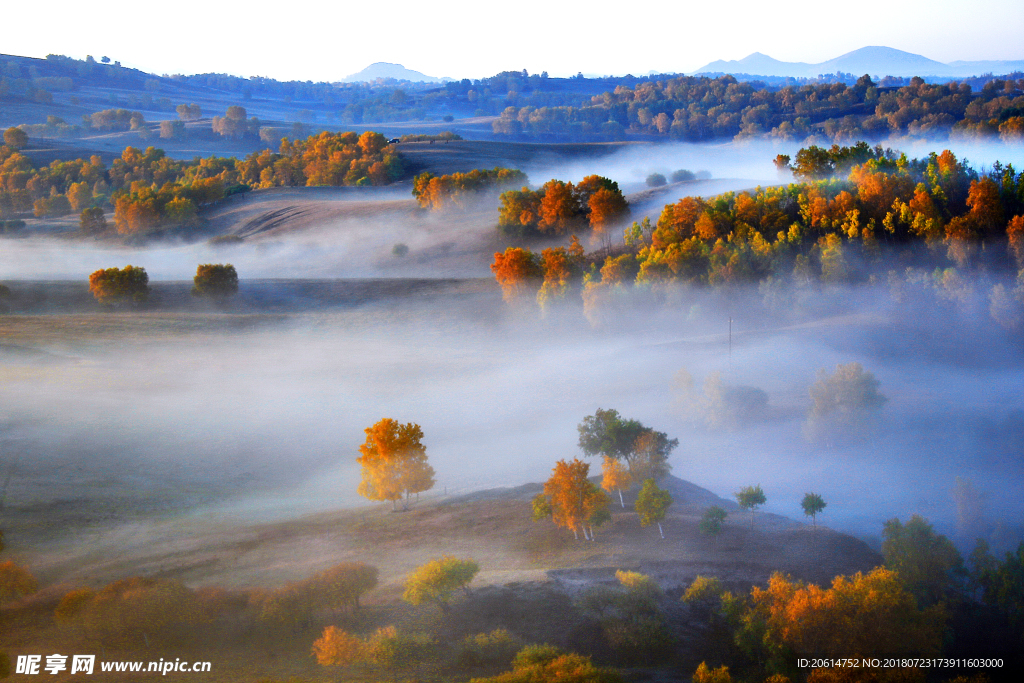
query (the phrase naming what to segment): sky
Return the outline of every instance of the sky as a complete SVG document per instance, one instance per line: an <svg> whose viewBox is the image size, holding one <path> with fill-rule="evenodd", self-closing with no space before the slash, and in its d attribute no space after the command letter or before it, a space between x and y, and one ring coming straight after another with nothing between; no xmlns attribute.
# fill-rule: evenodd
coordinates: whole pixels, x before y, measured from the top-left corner
<svg viewBox="0 0 1024 683"><path fill-rule="evenodd" d="M102 5L58 0L46 3L45 17L37 4L11 2L3 11L5 30L0 52L38 58L54 52L76 58L109 56L127 66L158 74L215 72L289 80L337 81L375 62L393 62L435 77L478 78L509 70L548 71L550 75L688 72L717 59L736 60L757 51L784 61L821 62L865 46L888 46L944 62L959 60L1024 59L1020 36L1024 30L1024 4L1018 0L865 0L855 3L830 3L819 0L741 1L729 3L557 3L535 0L512 3L481 3L474 1L354 3L214 3L186 0L169 3L144 3L110 0Z"/></svg>

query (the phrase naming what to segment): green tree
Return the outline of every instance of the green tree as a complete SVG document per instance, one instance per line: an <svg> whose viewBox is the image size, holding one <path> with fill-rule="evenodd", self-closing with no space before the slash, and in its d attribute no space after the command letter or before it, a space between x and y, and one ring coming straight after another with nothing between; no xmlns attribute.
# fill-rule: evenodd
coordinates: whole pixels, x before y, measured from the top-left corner
<svg viewBox="0 0 1024 683"><path fill-rule="evenodd" d="M193 296L217 299L224 299L238 293L238 277L235 267L231 264L202 264L197 267L197 271L194 277L194 285L191 291Z"/></svg>
<svg viewBox="0 0 1024 683"><path fill-rule="evenodd" d="M451 608L449 603L454 592L460 588L468 592L468 585L479 571L479 565L471 560L461 560L451 556L445 556L419 567L406 580L403 599L416 606L424 602L435 602L443 612L449 612Z"/></svg>
<svg viewBox="0 0 1024 683"><path fill-rule="evenodd" d="M705 511L699 523L699 529L701 533L712 536L716 536L720 533L723 523L727 516L727 512L720 506L712 506Z"/></svg>
<svg viewBox="0 0 1024 683"><path fill-rule="evenodd" d="M621 683L622 679L612 670L595 667L590 658L573 653L566 653L553 645L530 645L519 652L513 662L513 670L493 677L472 679L471 683L544 683L557 681L559 683Z"/></svg>
<svg viewBox="0 0 1024 683"><path fill-rule="evenodd" d="M145 303L149 297L148 276L144 268L127 265L123 269L111 268L98 270L92 273L89 279L90 291L99 303L106 305L113 305L126 303L137 304Z"/></svg>
<svg viewBox="0 0 1024 683"><path fill-rule="evenodd" d="M935 532L931 524L921 516L914 514L905 525L896 517L885 523L882 534L883 538L882 551L886 567L897 572L905 585L923 606L933 605L956 597L962 588L966 573L961 555L949 539Z"/></svg>
<svg viewBox="0 0 1024 683"><path fill-rule="evenodd" d="M108 226L103 209L99 207L91 207L83 210L80 215L80 228L84 233L92 235L98 234L106 231Z"/></svg>
<svg viewBox="0 0 1024 683"><path fill-rule="evenodd" d="M667 470L667 459L679 443L677 439L669 439L665 433L655 431L636 420L623 420L615 409L603 410L599 408L594 415L585 417L578 427L579 438L578 445L587 456L599 455L625 461L634 479L641 480L651 477L661 477ZM646 460L655 471L649 472L641 479L634 470L641 460Z"/></svg>
<svg viewBox="0 0 1024 683"><path fill-rule="evenodd" d="M754 514L757 508L766 503L766 497L760 485L748 486L734 494L741 509L748 510L751 512L751 528L753 528Z"/></svg>
<svg viewBox="0 0 1024 683"><path fill-rule="evenodd" d="M816 515L825 509L827 504L819 494L813 493L806 493L801 502L801 506L806 516L812 516L812 521L816 527Z"/></svg>
<svg viewBox="0 0 1024 683"><path fill-rule="evenodd" d="M641 526L647 526L654 522L658 525L660 536L664 539L661 523L665 516L668 508L672 502L672 498L668 491L658 487L653 479L647 479L638 495L635 507L640 519Z"/></svg>

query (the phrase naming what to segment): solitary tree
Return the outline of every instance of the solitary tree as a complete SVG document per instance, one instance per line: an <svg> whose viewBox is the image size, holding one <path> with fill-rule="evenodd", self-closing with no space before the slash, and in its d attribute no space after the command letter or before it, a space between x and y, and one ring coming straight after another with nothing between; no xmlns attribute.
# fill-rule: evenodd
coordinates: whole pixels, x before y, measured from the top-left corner
<svg viewBox="0 0 1024 683"><path fill-rule="evenodd" d="M812 521L816 527L816 514L820 513L825 508L827 504L818 493L806 493L801 502L801 506L805 515L812 517Z"/></svg>
<svg viewBox="0 0 1024 683"><path fill-rule="evenodd" d="M574 458L569 464L563 460L557 461L551 478L545 483L543 495L551 512L551 517L555 524L571 529L578 540L577 528L583 529L584 537L589 539L586 524L597 518L595 515L599 510L608 508L608 497L588 480L589 464ZM534 506L535 515L544 507L544 503L535 501Z"/></svg>
<svg viewBox="0 0 1024 683"><path fill-rule="evenodd" d="M705 511L699 524L699 529L701 533L712 536L716 536L720 533L723 523L727 516L727 512L719 506L712 506Z"/></svg>
<svg viewBox="0 0 1024 683"><path fill-rule="evenodd" d="M867 371L859 363L839 364L832 374L823 369L818 371L816 382L809 389L812 405L808 418L806 433L811 438L822 436L829 442L832 432L850 433L863 426L867 418L882 407L888 400L878 390L880 383L871 372Z"/></svg>
<svg viewBox="0 0 1024 683"><path fill-rule="evenodd" d="M740 507L751 512L751 526L753 529L754 513L757 508L766 503L766 497L760 485L745 487L735 494L735 496Z"/></svg>
<svg viewBox="0 0 1024 683"><path fill-rule="evenodd" d="M89 279L90 291L100 304L111 305L122 303L130 303L139 304L147 301L149 293L148 276L144 268L127 265L123 269L111 268L98 270L92 273Z"/></svg>
<svg viewBox="0 0 1024 683"><path fill-rule="evenodd" d="M4 131L3 137L5 145L14 149L22 149L28 144L28 135L23 129L15 127L10 127Z"/></svg>
<svg viewBox="0 0 1024 683"><path fill-rule="evenodd" d="M222 300L238 293L238 277L235 267L231 264L202 264L197 267L197 271L194 277L194 285L191 292L193 296L210 298Z"/></svg>
<svg viewBox="0 0 1024 683"><path fill-rule="evenodd" d="M416 606L424 602L435 602L443 612L449 612L452 594L460 588L468 592L468 585L479 571L479 565L473 560L461 560L451 556L445 556L419 567L411 574L406 581L403 599Z"/></svg>
<svg viewBox="0 0 1024 683"><path fill-rule="evenodd" d="M367 440L359 448L361 455L356 461L362 466L362 480L359 486L359 493L371 500L392 501L393 509L397 509L395 503L405 495L406 501L405 508L408 509L408 498L410 494L428 490L434 486L434 470L427 462L426 447L420 442L424 435L419 425L412 423L403 425L391 418L384 418L365 430Z"/></svg>
<svg viewBox="0 0 1024 683"><path fill-rule="evenodd" d="M672 502L671 496L667 490L661 489L657 486L654 480L649 478L645 481L636 501L635 508L639 515L641 526L647 526L654 522L658 525L660 536L664 539L661 521L665 516L668 508Z"/></svg>

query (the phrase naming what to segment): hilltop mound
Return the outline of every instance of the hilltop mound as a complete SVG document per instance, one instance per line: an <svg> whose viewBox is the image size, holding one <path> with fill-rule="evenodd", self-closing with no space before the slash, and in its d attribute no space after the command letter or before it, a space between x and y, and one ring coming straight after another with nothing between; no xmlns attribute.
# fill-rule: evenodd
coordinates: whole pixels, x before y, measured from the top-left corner
<svg viewBox="0 0 1024 683"><path fill-rule="evenodd" d="M572 533L549 522L532 522L530 500L541 488L540 484L482 491L463 496L426 498L407 512L394 514L389 505L333 511L270 524L252 525L206 515L151 522L143 532L138 521L131 523L131 535L116 529L101 530L96 523L74 533L99 538L85 547L57 543L34 554L29 563L45 581L79 582L86 578L146 575L177 578L191 585L253 586L278 584L301 578L343 561L365 562L380 567L383 597L397 597L406 575L417 566L445 554L473 558L482 566L476 585L504 585L515 582L542 582L571 593L595 582L613 580L615 569L634 569L653 575L668 589L688 584L697 574L714 575L738 589L765 581L774 570L823 584L837 575L869 570L882 561L864 542L823 527L814 528L776 515L739 513L734 504L694 484L669 476L661 484L671 492L674 502L664 522L664 541L654 527L642 528L627 495L625 508L613 503L611 521L596 530L596 541L574 540ZM708 538L698 531L699 517L708 506L717 504L731 512L719 537Z"/></svg>

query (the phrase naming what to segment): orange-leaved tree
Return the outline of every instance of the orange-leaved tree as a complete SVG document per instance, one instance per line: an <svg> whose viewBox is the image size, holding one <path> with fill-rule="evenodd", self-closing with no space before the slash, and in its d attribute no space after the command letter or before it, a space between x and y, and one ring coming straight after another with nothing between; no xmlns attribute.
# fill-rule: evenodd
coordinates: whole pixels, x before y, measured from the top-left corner
<svg viewBox="0 0 1024 683"><path fill-rule="evenodd" d="M570 463L561 460L556 463L552 476L544 485L544 491L541 497L546 500L546 507L556 525L571 529L578 540L577 526L583 531L584 538L593 540L592 526L607 519L608 496L588 480L589 464L574 458ZM535 500L535 510L545 507ZM587 526L592 527L588 536Z"/></svg>
<svg viewBox="0 0 1024 683"><path fill-rule="evenodd" d="M777 573L772 576L766 589L752 588L752 609L742 618L748 634L773 651L770 656L785 657L787 652L799 655L814 653L824 656L865 656L882 651L897 654L934 656L941 646L943 617L941 608L921 609L896 572L882 568L877 568L866 574L859 573L851 577L837 576L829 588L802 584Z"/></svg>
<svg viewBox="0 0 1024 683"><path fill-rule="evenodd" d="M421 443L423 432L419 425L412 423L402 424L390 418L384 418L365 430L366 442L358 447L361 454L357 461L362 467L362 480L359 486L359 493L371 500L389 500L394 504L405 495L407 510L409 494L430 490L434 484L434 470L427 462L426 447Z"/></svg>
<svg viewBox="0 0 1024 683"><path fill-rule="evenodd" d="M537 257L530 250L516 247L508 247L504 253L498 252L494 253L494 262L490 267L499 285L501 286L504 300L509 303L514 303L535 286L541 280L543 272Z"/></svg>

